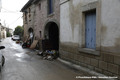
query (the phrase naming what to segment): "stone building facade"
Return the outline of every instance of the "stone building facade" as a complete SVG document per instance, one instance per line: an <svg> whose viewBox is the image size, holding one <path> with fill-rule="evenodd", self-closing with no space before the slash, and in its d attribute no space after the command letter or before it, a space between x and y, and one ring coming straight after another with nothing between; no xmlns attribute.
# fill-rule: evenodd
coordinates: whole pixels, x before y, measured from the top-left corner
<svg viewBox="0 0 120 80"><path fill-rule="evenodd" d="M32 37L34 34L33 30L34 28L34 21L35 23L34 19L35 13L35 8L34 10L35 6L34 8L35 5L33 4L33 0L29 0L24 6L21 10L23 13L23 22L24 26L23 24L24 30L24 40L26 40L30 35L31 33ZM32 40L33 40L33 37L32 38L31 36Z"/></svg>
<svg viewBox="0 0 120 80"><path fill-rule="evenodd" d="M59 57L63 59L79 65L83 66L100 73L110 76L116 76L120 77L120 49L119 51L120 45L119 41L120 37L120 30L119 32L120 26L119 28L120 22L120 9L119 11L120 5L120 1L118 0L67 0L29 0L26 4L21 10L24 14L23 18L24 20L24 36L25 38L30 35L31 32L33 34L33 38L39 40L39 45L41 50L42 48L42 40L49 40L54 49L59 50Z"/></svg>
<svg viewBox="0 0 120 80"><path fill-rule="evenodd" d="M112 76L116 76L120 77L120 41L119 43L120 35L120 10L120 1L118 0L73 0L60 0L60 48L59 50L60 54L60 58L88 68L97 72L107 75Z"/></svg>
<svg viewBox="0 0 120 80"><path fill-rule="evenodd" d="M59 48L59 30L60 24L59 26L60 22L59 24L60 20L60 13L59 0L36 0L35 5L36 3L35 11L36 9L35 23L36 21L35 26L35 31L36 29L35 34L35 38L39 39L40 45L42 48L41 41L42 40L48 39L54 48L56 47Z"/></svg>
<svg viewBox="0 0 120 80"><path fill-rule="evenodd" d="M59 30L60 22L59 24L60 20L60 9L59 0L29 0L27 4L26 2L26 5L20 10L22 11L24 15L23 14L24 24L24 36L26 39L26 36L29 36L29 30L30 32L32 31L34 38L35 39L39 40L39 45L41 50L42 48L42 40L49 40L49 41L54 48L58 47L57 48L58 50L59 46ZM32 21L27 21L26 23L26 20L29 20L29 15L30 14L31 14L31 18L30 20ZM29 9L31 9L31 12L29 13Z"/></svg>

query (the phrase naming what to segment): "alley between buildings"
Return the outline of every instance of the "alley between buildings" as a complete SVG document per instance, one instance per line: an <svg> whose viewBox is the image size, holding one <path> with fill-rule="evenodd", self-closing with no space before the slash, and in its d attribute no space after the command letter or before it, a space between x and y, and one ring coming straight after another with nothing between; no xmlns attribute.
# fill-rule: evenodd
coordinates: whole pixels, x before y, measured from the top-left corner
<svg viewBox="0 0 120 80"><path fill-rule="evenodd" d="M86 75L82 72L80 72L71 68L70 68L57 60L50 61L48 60L42 60L44 59L40 56L36 55L36 52L34 50L26 49L22 49L21 45L20 44L16 44L15 42L10 39L12 38L7 38L3 40L0 44L0 45L4 45L6 47L5 49L0 51L5 57L6 61L4 66L1 72L1 78L0 80L76 80L75 76L79 76Z"/></svg>

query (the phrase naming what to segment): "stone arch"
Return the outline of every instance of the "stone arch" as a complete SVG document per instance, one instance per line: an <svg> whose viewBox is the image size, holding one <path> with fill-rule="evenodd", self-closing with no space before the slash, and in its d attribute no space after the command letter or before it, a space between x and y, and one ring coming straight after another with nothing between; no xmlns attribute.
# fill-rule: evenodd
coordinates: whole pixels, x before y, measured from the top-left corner
<svg viewBox="0 0 120 80"><path fill-rule="evenodd" d="M44 37L46 41L47 39L50 45L52 50L59 50L59 28L58 24L54 21L50 21L46 23L44 30Z"/></svg>
<svg viewBox="0 0 120 80"><path fill-rule="evenodd" d="M33 32L34 32L33 28L29 28L28 31L29 34L30 46L33 42L34 36Z"/></svg>
<svg viewBox="0 0 120 80"><path fill-rule="evenodd" d="M28 30L29 34L31 32L33 32L33 30L34 29L30 28Z"/></svg>

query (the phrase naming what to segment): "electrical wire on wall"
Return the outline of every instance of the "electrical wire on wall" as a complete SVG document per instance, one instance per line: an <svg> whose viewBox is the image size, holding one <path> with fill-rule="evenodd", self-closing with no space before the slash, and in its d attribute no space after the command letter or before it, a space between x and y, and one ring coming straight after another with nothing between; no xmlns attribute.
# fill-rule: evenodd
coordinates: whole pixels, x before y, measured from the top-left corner
<svg viewBox="0 0 120 80"><path fill-rule="evenodd" d="M13 25L15 23L21 18L23 17L21 16L19 17L13 22L8 25Z"/></svg>
<svg viewBox="0 0 120 80"><path fill-rule="evenodd" d="M2 7L1 9L2 9L1 13L16 13L14 14L18 13L23 14L19 11L12 11Z"/></svg>

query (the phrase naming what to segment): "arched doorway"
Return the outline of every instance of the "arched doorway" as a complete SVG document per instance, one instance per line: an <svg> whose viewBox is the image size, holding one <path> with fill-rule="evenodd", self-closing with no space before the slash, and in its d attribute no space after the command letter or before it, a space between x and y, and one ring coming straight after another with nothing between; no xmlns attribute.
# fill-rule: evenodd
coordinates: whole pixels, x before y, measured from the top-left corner
<svg viewBox="0 0 120 80"><path fill-rule="evenodd" d="M30 28L28 30L30 42L30 46L33 42L34 34L33 35L33 30L34 29Z"/></svg>
<svg viewBox="0 0 120 80"><path fill-rule="evenodd" d="M45 33L44 34L45 40L48 40L49 44L48 46L52 47L51 48L51 50L59 50L59 30L58 25L54 22L48 22L45 27Z"/></svg>

